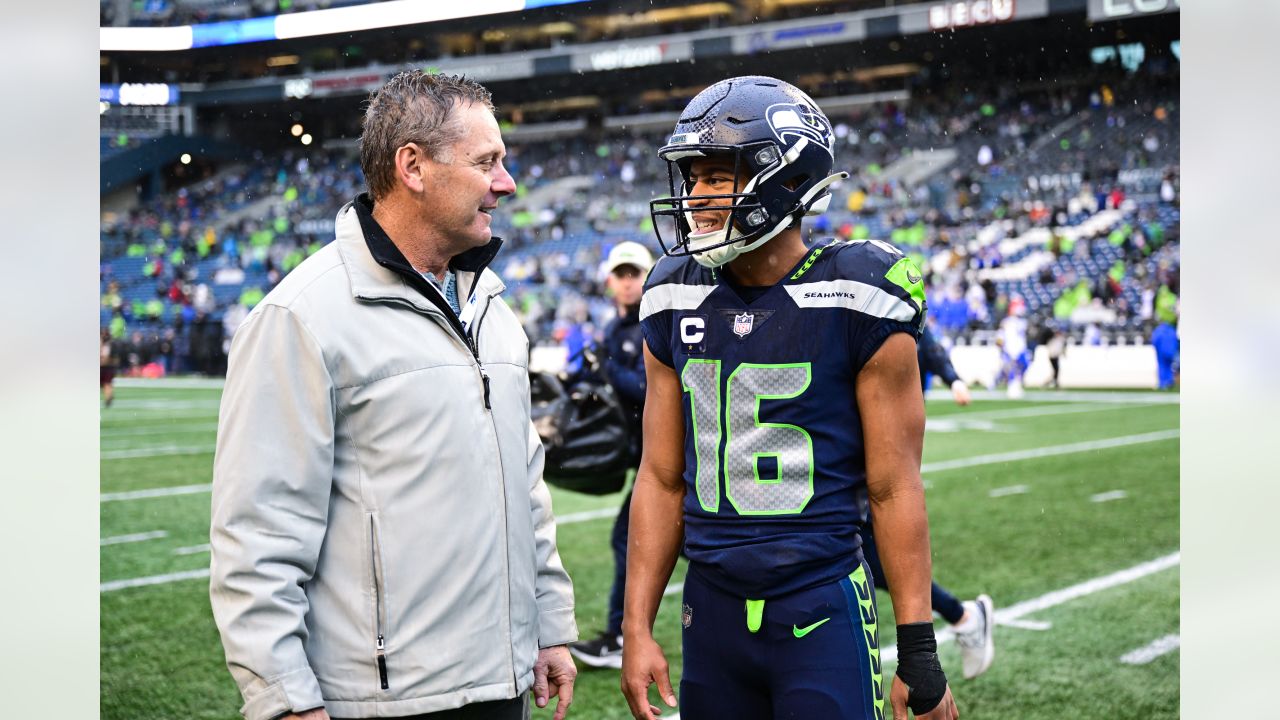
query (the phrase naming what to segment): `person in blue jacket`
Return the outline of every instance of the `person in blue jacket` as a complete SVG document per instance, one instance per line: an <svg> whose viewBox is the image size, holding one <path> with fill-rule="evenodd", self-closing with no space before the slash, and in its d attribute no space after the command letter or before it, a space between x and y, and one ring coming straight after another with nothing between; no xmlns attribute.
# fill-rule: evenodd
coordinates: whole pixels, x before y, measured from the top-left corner
<svg viewBox="0 0 1280 720"><path fill-rule="evenodd" d="M1155 349L1158 367L1158 388L1164 390L1173 388L1177 377L1180 351L1180 340L1174 326L1167 322L1162 322L1152 332L1151 342Z"/></svg>
<svg viewBox="0 0 1280 720"><path fill-rule="evenodd" d="M639 312L644 280L653 263L652 254L642 245L631 240L614 245L605 262L606 284L615 304L617 315L606 327L603 338L602 365L605 379L615 391L627 416L631 464L638 467L642 448L641 428L646 387L643 351L644 343L639 317ZM611 541L615 564L615 573L609 598L606 627L598 637L570 644L570 653L587 666L601 668L622 668L622 621L631 494L628 490L613 526Z"/></svg>

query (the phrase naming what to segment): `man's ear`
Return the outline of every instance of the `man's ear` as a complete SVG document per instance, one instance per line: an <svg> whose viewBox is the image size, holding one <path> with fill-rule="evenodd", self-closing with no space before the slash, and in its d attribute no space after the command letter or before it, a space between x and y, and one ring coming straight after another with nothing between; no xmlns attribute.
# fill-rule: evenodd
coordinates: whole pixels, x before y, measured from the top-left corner
<svg viewBox="0 0 1280 720"><path fill-rule="evenodd" d="M396 152L394 160L396 177L411 191L415 193L423 193L427 182L428 158L424 149L416 143L409 143L400 147Z"/></svg>

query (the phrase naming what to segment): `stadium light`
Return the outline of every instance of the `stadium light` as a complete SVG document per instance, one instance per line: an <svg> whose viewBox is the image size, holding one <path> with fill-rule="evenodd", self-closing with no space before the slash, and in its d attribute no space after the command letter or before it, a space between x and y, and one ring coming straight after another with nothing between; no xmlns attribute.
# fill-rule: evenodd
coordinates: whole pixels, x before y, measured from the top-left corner
<svg viewBox="0 0 1280 720"><path fill-rule="evenodd" d="M304 130L303 126L298 123L294 123L291 128L291 134L295 137L299 137L303 134Z"/></svg>
<svg viewBox="0 0 1280 720"><path fill-rule="evenodd" d="M173 27L142 27L136 28L100 27L100 52L117 51L170 51L264 41L289 39L339 33L351 33L370 29L409 25L500 13L508 13L548 6L591 1L587 0L471 0L467 3L444 3L439 0L387 0L353 6ZM297 63L284 61L292 56L279 56L281 66Z"/></svg>
<svg viewBox="0 0 1280 720"><path fill-rule="evenodd" d="M311 134L307 133L302 135L300 139L303 145L309 146L312 142L312 138Z"/></svg>
<svg viewBox="0 0 1280 720"><path fill-rule="evenodd" d="M192 26L185 26L152 28L108 27L100 28L100 52L117 51L170 51L191 49L193 42Z"/></svg>
<svg viewBox="0 0 1280 720"><path fill-rule="evenodd" d="M190 163L193 157L188 153L183 153L180 157L180 161L184 166Z"/></svg>
<svg viewBox="0 0 1280 720"><path fill-rule="evenodd" d="M466 4L443 3L432 0L386 0L388 1L277 16L275 24L276 38L283 39L312 36L432 22L463 17L518 11L525 8L525 0L472 0Z"/></svg>

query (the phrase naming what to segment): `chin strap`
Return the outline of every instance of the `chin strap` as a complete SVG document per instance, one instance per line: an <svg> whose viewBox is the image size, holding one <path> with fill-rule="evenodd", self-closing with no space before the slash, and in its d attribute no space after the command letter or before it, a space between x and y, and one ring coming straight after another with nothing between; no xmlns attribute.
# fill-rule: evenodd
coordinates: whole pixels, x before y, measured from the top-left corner
<svg viewBox="0 0 1280 720"><path fill-rule="evenodd" d="M830 194L818 199L811 206L807 205L817 194L823 191L832 183L849 177L847 172L841 171L831 175L814 185L800 200L800 206L808 206L804 216L817 216L826 212L832 199Z"/></svg>

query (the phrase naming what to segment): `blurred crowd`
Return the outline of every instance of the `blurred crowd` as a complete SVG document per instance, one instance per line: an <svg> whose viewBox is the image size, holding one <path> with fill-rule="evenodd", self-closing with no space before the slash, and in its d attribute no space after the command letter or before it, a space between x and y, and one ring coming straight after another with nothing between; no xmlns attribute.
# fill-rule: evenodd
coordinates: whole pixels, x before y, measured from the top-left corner
<svg viewBox="0 0 1280 720"><path fill-rule="evenodd" d="M1072 342L1123 342L1148 337L1158 322L1176 322L1179 287L1179 149L1177 93L1134 84L1100 85L1014 95L1004 91L829 111L837 136L837 166L852 177L832 188L835 198L827 215L805 223L812 238L884 239L913 256L926 271L931 324L944 344L994 342L1000 321L1016 308L1035 328L1061 332ZM104 214L101 235L101 325L109 330L125 373L156 365L165 372L219 373L232 335L245 314L287 273L331 239L335 212L364 186L353 152L315 150L257 157L125 212ZM667 167L654 156L668 129L642 131L590 131L535 141L508 140L508 166L519 187L495 218L495 233L507 242L495 265L534 344L574 344L599 332L613 312L603 293L600 260L617 241L636 240L657 251L648 200L669 193Z"/></svg>

